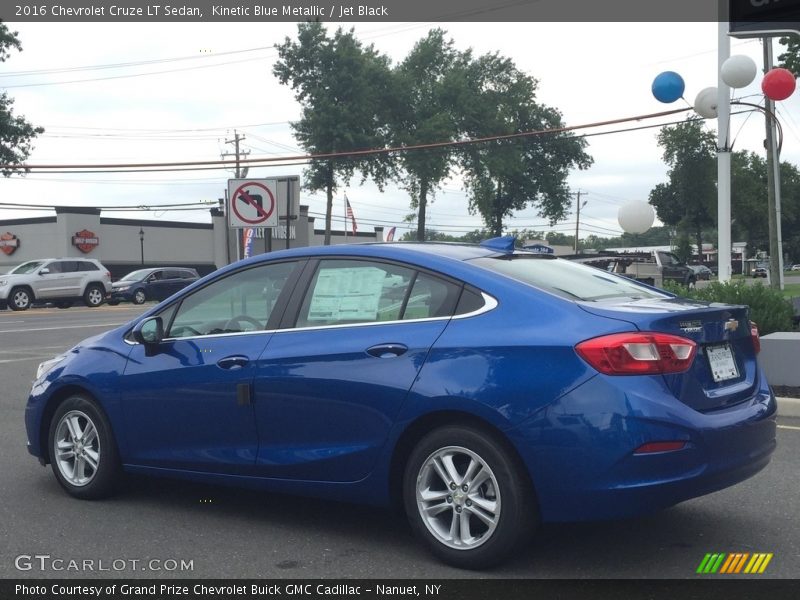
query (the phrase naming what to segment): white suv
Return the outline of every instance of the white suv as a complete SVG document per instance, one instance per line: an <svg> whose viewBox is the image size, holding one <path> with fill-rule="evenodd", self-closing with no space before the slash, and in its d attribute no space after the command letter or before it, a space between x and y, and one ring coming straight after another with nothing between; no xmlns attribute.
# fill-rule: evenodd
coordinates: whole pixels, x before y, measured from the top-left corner
<svg viewBox="0 0 800 600"><path fill-rule="evenodd" d="M60 308L68 308L76 300L83 300L87 306L94 307L102 305L112 288L110 272L97 260L78 258L65 258L63 259L46 259L29 261L18 266L5 275L0 275L0 308L10 308L17 311L26 310L35 302L51 302Z"/></svg>

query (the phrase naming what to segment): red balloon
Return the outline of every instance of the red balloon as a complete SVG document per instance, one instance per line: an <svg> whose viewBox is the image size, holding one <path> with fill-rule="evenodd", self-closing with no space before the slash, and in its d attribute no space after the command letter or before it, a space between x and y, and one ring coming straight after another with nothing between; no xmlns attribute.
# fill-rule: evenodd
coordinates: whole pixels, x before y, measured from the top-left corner
<svg viewBox="0 0 800 600"><path fill-rule="evenodd" d="M764 77L761 84L762 90L766 96L772 100L777 101L783 100L792 95L796 87L796 81L794 76L791 71L783 68L774 68L767 72Z"/></svg>

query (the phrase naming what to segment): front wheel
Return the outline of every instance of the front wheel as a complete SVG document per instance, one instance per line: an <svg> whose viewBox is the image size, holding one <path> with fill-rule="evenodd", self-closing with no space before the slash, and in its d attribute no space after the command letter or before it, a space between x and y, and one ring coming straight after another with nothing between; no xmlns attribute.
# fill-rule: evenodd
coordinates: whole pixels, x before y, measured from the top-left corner
<svg viewBox="0 0 800 600"><path fill-rule="evenodd" d="M145 303L146 299L146 295L143 289L139 289L134 292L132 300L134 304L140 305Z"/></svg>
<svg viewBox="0 0 800 600"><path fill-rule="evenodd" d="M54 474L61 485L69 494L82 499L96 499L108 496L113 492L119 479L121 470L116 444L108 420L93 400L80 394L70 397L59 405L50 423L49 434L49 446L50 460Z"/></svg>
<svg viewBox="0 0 800 600"><path fill-rule="evenodd" d="M405 510L414 531L439 558L457 568L480 569L497 564L507 557L530 536L538 519L536 505L527 476L505 445L479 430L460 426L450 426L435 430L421 440L411 454L406 466L403 489Z"/></svg>

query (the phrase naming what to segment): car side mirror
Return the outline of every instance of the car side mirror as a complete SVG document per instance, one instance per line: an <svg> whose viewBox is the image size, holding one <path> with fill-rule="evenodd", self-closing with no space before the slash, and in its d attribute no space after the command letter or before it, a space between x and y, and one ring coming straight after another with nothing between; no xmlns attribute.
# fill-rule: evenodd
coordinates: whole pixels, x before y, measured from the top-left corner
<svg viewBox="0 0 800 600"><path fill-rule="evenodd" d="M158 345L163 341L164 337L163 320L158 316L145 319L139 322L134 328L132 332L134 340L143 345L152 347Z"/></svg>
<svg viewBox="0 0 800 600"><path fill-rule="evenodd" d="M38 274L41 275L50 274L50 272L49 268L45 267L41 269L40 269Z"/></svg>

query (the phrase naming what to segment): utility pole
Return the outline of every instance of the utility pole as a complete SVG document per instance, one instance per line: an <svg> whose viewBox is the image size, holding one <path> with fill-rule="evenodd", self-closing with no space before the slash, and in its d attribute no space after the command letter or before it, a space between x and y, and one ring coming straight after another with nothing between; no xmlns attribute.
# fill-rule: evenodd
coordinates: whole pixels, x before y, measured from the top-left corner
<svg viewBox="0 0 800 600"><path fill-rule="evenodd" d="M229 156L235 156L235 177L237 179L246 177L249 169L248 167L241 168L241 158L250 154L250 150L244 151L240 150L240 142L244 140L245 136L240 134L234 129L234 138L230 140L226 139L225 144L234 144L234 153L222 153L221 158L225 158Z"/></svg>
<svg viewBox="0 0 800 600"><path fill-rule="evenodd" d="M241 135L234 129L234 138L231 140L226 139L225 144L234 144L234 153L222 153L220 158L224 159L229 156L235 156L235 178L238 179L246 177L249 167L241 168L241 157L249 155L250 151L244 151L240 150L240 142L245 139L245 135ZM241 259L242 239L243 230L237 228L236 235L237 260ZM226 191L226 207L227 205L227 189ZM225 226L230 230L230 225Z"/></svg>
<svg viewBox="0 0 800 600"><path fill-rule="evenodd" d="M784 289L783 270L781 215L781 191L779 151L776 138L775 108L774 101L765 95L766 123L766 136L768 199L769 249L769 264L770 286L775 289ZM763 37L764 73L768 72L772 67L772 41L770 37Z"/></svg>
<svg viewBox="0 0 800 600"><path fill-rule="evenodd" d="M581 203L581 195L588 195L588 193L580 190L574 193L569 193L576 196L576 225L574 245L574 253L578 255L579 243L580 212L582 207L588 203L588 200L586 200Z"/></svg>

